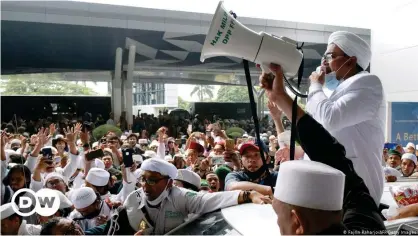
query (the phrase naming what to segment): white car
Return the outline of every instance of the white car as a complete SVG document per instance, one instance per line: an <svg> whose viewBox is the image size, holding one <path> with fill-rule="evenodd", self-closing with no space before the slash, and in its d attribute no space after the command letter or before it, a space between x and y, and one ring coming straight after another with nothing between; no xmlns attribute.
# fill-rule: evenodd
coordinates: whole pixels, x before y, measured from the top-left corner
<svg viewBox="0 0 418 236"><path fill-rule="evenodd" d="M280 230L277 224L277 217L271 205L243 204L208 213L201 216L197 216L169 232L168 235L246 235L250 236L255 235L280 235ZM418 234L418 216L408 218L384 222L389 234L396 234L400 226L416 235ZM391 206L398 206L389 192L389 186L398 186L414 184L418 184L418 179L404 178L400 178L397 182L391 183L386 183L381 203Z"/></svg>

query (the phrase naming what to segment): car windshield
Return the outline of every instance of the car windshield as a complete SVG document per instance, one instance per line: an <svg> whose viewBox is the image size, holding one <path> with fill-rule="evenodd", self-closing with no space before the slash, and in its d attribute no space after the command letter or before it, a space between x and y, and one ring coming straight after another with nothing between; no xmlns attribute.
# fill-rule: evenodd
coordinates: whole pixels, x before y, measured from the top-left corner
<svg viewBox="0 0 418 236"><path fill-rule="evenodd" d="M220 210L213 212L202 215L195 219L190 221L168 233L170 235L241 235L228 224L224 218Z"/></svg>

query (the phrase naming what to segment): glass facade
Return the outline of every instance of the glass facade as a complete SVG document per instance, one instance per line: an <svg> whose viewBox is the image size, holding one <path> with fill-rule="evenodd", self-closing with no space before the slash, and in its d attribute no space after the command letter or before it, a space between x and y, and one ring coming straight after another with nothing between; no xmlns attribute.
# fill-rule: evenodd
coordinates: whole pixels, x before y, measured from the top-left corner
<svg viewBox="0 0 418 236"><path fill-rule="evenodd" d="M165 104L165 86L164 84L156 83L133 83L133 105L146 105Z"/></svg>

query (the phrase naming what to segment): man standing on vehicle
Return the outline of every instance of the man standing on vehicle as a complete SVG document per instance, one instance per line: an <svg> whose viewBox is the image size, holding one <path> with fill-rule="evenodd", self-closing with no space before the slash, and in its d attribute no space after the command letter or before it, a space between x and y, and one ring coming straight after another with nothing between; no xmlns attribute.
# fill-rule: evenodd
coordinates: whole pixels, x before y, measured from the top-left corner
<svg viewBox="0 0 418 236"><path fill-rule="evenodd" d="M166 233L183 223L189 214L204 214L219 209L239 204L251 202L261 204L271 202L270 198L255 191L233 191L214 193L199 193L186 189L173 186L173 182L177 175L177 170L174 165L160 159L154 158L143 161L141 168L141 175L140 180L142 188L131 193L126 200L123 209L119 208L116 216L112 216L112 221L108 222L104 233L122 235L144 234L144 235L151 234L161 235Z"/></svg>
<svg viewBox="0 0 418 236"><path fill-rule="evenodd" d="M299 107L297 107L296 116L296 126L301 146L312 161L289 161L282 164L278 174L273 203L273 207L278 217L277 221L282 235L299 234L330 234L334 235L351 234L387 234L385 227L376 204L364 182L357 174L351 160L347 158L344 147L323 127ZM283 80L283 73L280 66L271 66L271 70L275 72L275 78L271 86L268 82L264 73L260 78L260 82L271 102L275 104L292 120L292 99L285 91Z"/></svg>

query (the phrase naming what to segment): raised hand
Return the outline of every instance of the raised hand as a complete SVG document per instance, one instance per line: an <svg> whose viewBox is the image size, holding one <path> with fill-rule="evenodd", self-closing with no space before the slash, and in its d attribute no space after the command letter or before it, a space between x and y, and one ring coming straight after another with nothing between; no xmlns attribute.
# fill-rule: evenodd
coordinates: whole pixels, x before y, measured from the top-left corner
<svg viewBox="0 0 418 236"><path fill-rule="evenodd" d="M50 135L54 135L56 131L56 124L52 123L51 123L49 127Z"/></svg>
<svg viewBox="0 0 418 236"><path fill-rule="evenodd" d="M44 146L48 141L50 137L49 136L49 129L47 128L41 128L38 133L37 136L37 142L35 142L39 145Z"/></svg>
<svg viewBox="0 0 418 236"><path fill-rule="evenodd" d="M279 120L281 119L282 111L279 109L277 107L273 102L269 101L268 104L267 104L270 111L270 115L272 116L274 120Z"/></svg>
<svg viewBox="0 0 418 236"><path fill-rule="evenodd" d="M71 128L68 125L66 129L65 128L63 129L65 134L66 139L69 143L72 142L70 143L75 143L76 134L75 127L77 127L77 124L76 126Z"/></svg>

